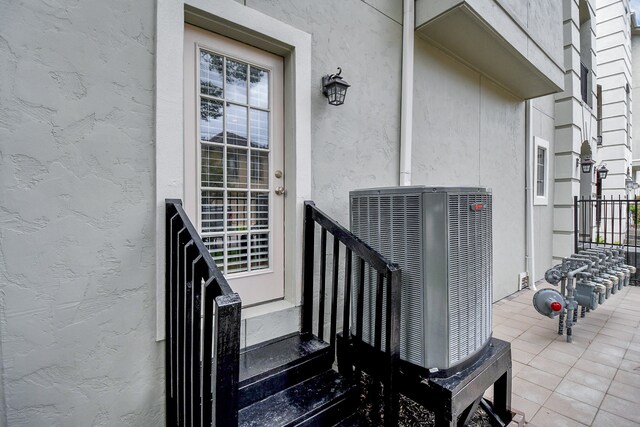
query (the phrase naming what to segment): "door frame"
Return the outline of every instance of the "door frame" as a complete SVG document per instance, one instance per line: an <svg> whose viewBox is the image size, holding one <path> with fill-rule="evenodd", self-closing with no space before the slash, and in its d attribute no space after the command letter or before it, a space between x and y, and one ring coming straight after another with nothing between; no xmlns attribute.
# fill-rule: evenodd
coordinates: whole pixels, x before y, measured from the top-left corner
<svg viewBox="0 0 640 427"><path fill-rule="evenodd" d="M163 0L156 3L156 72L155 76L156 98L155 112L156 184L156 339L165 339L164 236L164 198L183 198L184 182L183 127L184 123L183 74L183 48L184 24L188 23L284 57L284 135L285 167L288 175L285 208L285 302L268 303L254 308L257 314L300 305L302 293L302 252L297 249L302 248L303 202L311 198L311 35L232 0L212 2L205 0Z"/></svg>
<svg viewBox="0 0 640 427"><path fill-rule="evenodd" d="M185 166L183 207L200 233L201 231L202 212L201 207L201 162L200 119L197 113L199 93L199 51L205 50L268 70L270 74L269 87L269 173L269 187L267 192L269 203L268 232L270 236L268 256L269 268L262 270L242 272L230 278L227 271L223 272L231 287L242 296L243 307L259 305L284 298L284 226L286 219L284 215L285 195L275 195L275 186L287 186L288 180L287 172L284 166L284 145L283 128L284 122L282 85L284 80L283 58L189 24L185 24L185 32L190 31L190 37L185 36L185 48L192 51L185 52L184 97L185 101L184 146ZM253 193L247 190L247 223L250 223L251 200L248 195ZM273 175L274 170L284 170L284 174L280 179ZM251 169L250 158L247 158L247 170ZM247 116L247 136L251 124ZM276 286L267 286L260 281L266 281ZM226 156L223 160L223 167L227 169ZM247 258L251 257L250 248L247 248ZM253 234L261 234L259 230L253 230ZM227 187L227 191L239 191ZM247 146L247 152L253 147Z"/></svg>

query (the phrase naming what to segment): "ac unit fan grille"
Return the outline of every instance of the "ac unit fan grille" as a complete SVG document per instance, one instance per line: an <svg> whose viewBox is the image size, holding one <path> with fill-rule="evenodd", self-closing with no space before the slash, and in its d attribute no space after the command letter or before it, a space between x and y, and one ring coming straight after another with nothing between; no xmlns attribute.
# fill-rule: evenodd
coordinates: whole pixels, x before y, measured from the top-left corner
<svg viewBox="0 0 640 427"><path fill-rule="evenodd" d="M422 341L411 337L422 336L424 323L421 303L423 299L423 272L421 257L416 255L422 253L422 237L421 224L422 200L419 194L410 195L381 195L356 197L352 199L352 216L351 231L387 258L399 264L402 272L400 355L402 359L418 365L423 363L425 350ZM369 268L365 270L364 283L363 340L370 344L374 344L375 324L375 291L377 284L377 275L373 269ZM385 341L386 323L382 322L382 347L386 345ZM357 286L353 286L353 309L355 314L355 303L357 299ZM382 314L386 313L386 280L385 282ZM359 283L358 271L356 267L354 284Z"/></svg>
<svg viewBox="0 0 640 427"><path fill-rule="evenodd" d="M448 264L449 332L449 361L451 366L477 351L490 338L492 327L492 210L490 194L448 194L449 238ZM481 209L471 209L478 204Z"/></svg>

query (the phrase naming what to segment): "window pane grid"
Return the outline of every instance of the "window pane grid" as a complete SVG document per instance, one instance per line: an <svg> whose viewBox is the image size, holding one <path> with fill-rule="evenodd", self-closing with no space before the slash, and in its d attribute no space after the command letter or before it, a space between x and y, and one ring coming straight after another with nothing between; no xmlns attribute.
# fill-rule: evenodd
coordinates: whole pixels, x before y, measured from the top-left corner
<svg viewBox="0 0 640 427"><path fill-rule="evenodd" d="M269 71L243 62L202 50L200 57L200 138L201 230L205 244L223 273L232 274L268 269L270 265L270 132Z"/></svg>
<svg viewBox="0 0 640 427"><path fill-rule="evenodd" d="M536 195L541 197L545 197L545 189L546 155L546 151L543 147L538 147L537 152L537 168L536 191Z"/></svg>

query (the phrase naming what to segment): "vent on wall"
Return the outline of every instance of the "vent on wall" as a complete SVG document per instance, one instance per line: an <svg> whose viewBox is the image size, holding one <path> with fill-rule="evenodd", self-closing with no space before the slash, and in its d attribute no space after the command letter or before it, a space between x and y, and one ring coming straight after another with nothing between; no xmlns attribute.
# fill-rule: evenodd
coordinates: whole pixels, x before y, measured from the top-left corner
<svg viewBox="0 0 640 427"><path fill-rule="evenodd" d="M524 272L518 274L518 290L523 290L521 289L529 288L529 277L528 273Z"/></svg>

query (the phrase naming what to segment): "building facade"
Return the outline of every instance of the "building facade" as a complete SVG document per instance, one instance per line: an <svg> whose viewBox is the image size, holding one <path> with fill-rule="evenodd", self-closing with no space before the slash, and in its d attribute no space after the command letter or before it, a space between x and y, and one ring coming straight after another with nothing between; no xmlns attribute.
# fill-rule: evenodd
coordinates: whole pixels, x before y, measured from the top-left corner
<svg viewBox="0 0 640 427"><path fill-rule="evenodd" d="M251 345L298 329L301 294L302 203L307 199L345 225L349 222L349 190L398 185L487 186L493 190L494 301L518 291L522 274L536 281L558 259L572 252L572 197L592 191L592 178L581 176L576 161L583 157L585 140L594 158L616 168L610 187L619 189L619 178L630 161L628 143L630 124L621 125L617 113L631 102L620 90L617 69L631 83L627 60L600 62L599 31L609 31L629 14L626 0L607 6L588 0L521 2L517 0L411 1L185 0L41 3L0 1L0 328L0 425L161 425L164 411L164 198L180 198L213 254L243 298L242 345ZM330 106L322 92L322 77L338 71L350 85L343 106ZM611 99L603 104L602 148L597 148L597 85ZM612 53L625 51L629 38L619 42L605 36ZM599 14L612 18L610 25L600 21ZM600 82L600 66L609 80Z"/></svg>
<svg viewBox="0 0 640 427"><path fill-rule="evenodd" d="M598 21L597 30L598 93L602 95L597 107L600 112L598 116L598 158L605 163L609 171L608 177L603 181L603 190L607 195L627 197L628 191L626 181L631 177L632 159L632 55L631 41L632 21L628 1L599 1L597 12Z"/></svg>

